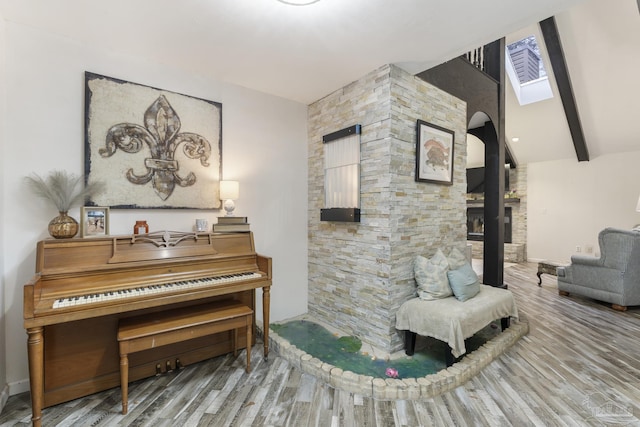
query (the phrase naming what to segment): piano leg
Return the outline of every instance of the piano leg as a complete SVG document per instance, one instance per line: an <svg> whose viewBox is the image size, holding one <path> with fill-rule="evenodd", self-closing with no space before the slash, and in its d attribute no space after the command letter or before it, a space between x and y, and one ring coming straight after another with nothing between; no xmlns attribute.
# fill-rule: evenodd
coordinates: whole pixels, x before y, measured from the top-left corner
<svg viewBox="0 0 640 427"><path fill-rule="evenodd" d="M123 354L121 350L120 359L120 367L121 387L122 409L122 414L125 415L128 413L128 373L129 369L128 364L128 354L126 353Z"/></svg>
<svg viewBox="0 0 640 427"><path fill-rule="evenodd" d="M263 330L264 352L264 356L265 360L268 356L269 348L269 332L270 310L270 286L266 286L262 288L263 292L262 294L263 302Z"/></svg>
<svg viewBox="0 0 640 427"><path fill-rule="evenodd" d="M43 327L27 328L28 340L28 357L30 385L32 409L32 423L33 427L41 427L41 415L43 403L44 383L43 385L44 369L44 342Z"/></svg>

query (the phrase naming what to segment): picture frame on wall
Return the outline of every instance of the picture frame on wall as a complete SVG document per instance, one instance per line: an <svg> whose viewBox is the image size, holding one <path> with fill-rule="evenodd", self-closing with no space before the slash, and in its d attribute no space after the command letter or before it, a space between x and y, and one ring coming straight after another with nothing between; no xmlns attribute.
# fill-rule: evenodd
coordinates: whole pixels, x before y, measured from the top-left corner
<svg viewBox="0 0 640 427"><path fill-rule="evenodd" d="M452 130L418 119L416 133L416 161L415 180L419 182L428 182L447 185L453 185L453 171L455 134Z"/></svg>
<svg viewBox="0 0 640 427"><path fill-rule="evenodd" d="M92 206L107 206L113 209L220 209L222 205L218 192L222 169L222 104L217 102L102 75L86 71L85 76L85 173L88 183L103 182L106 188L103 192L92 196L85 205Z"/></svg>
<svg viewBox="0 0 640 427"><path fill-rule="evenodd" d="M82 206L81 209L81 233L82 237L88 237L105 236L109 234L109 207Z"/></svg>

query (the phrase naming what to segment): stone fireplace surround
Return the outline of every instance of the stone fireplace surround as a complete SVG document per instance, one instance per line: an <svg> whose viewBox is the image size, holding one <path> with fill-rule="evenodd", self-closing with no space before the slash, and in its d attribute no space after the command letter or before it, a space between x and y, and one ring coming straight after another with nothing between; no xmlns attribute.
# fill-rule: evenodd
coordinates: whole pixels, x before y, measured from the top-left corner
<svg viewBox="0 0 640 427"><path fill-rule="evenodd" d="M510 196L505 198L504 205L511 208L511 242L504 245L504 261L516 263L527 261L526 241L527 233L527 165L518 165L517 168L512 168L509 172L509 182L512 184L510 190ZM476 240L468 240L467 242L472 248L472 257L475 259L483 259L484 242ZM483 203L481 195L467 195L467 207L482 207Z"/></svg>

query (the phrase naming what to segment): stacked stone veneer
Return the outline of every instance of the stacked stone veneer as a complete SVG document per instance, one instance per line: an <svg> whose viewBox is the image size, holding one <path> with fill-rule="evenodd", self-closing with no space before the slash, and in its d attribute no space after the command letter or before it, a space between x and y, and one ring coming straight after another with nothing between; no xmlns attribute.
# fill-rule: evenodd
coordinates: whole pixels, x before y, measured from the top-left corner
<svg viewBox="0 0 640 427"><path fill-rule="evenodd" d="M512 207L512 241L515 243L526 244L527 238L527 165L519 164L517 168L511 169L509 178L510 184L510 190L516 193L514 197L519 199L519 203L514 204Z"/></svg>
<svg viewBox="0 0 640 427"><path fill-rule="evenodd" d="M308 313L348 334L354 335L381 351L394 352L402 348L402 339L395 327L395 313L402 303L416 295L412 262L417 254L432 256L439 247L447 254L454 247L464 250L466 242L466 103L448 94L394 66L386 65L309 106L309 306ZM361 223L320 222L320 210L324 207L323 136L356 124L362 125L361 144ZM453 185L415 182L416 128L417 118L455 131Z"/></svg>

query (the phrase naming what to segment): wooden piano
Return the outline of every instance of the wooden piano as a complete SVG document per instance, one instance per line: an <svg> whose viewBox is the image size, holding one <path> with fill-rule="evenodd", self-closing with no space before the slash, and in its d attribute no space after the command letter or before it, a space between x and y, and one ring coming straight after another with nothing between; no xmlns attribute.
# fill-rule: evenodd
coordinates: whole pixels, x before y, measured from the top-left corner
<svg viewBox="0 0 640 427"><path fill-rule="evenodd" d="M33 426L40 426L43 408L120 385L118 344L116 337L119 319L188 306L232 300L243 303L255 311L255 290L262 287L264 338L264 356L268 356L268 333L272 268L271 258L256 254L252 233L229 233L222 234L164 232L149 234L61 240L46 239L37 244L36 275L24 288L24 326L27 331ZM129 361L129 377L132 381L233 351L231 338L223 333L144 351L132 355ZM246 336L241 331L241 341ZM255 315L253 325L255 338Z"/></svg>

